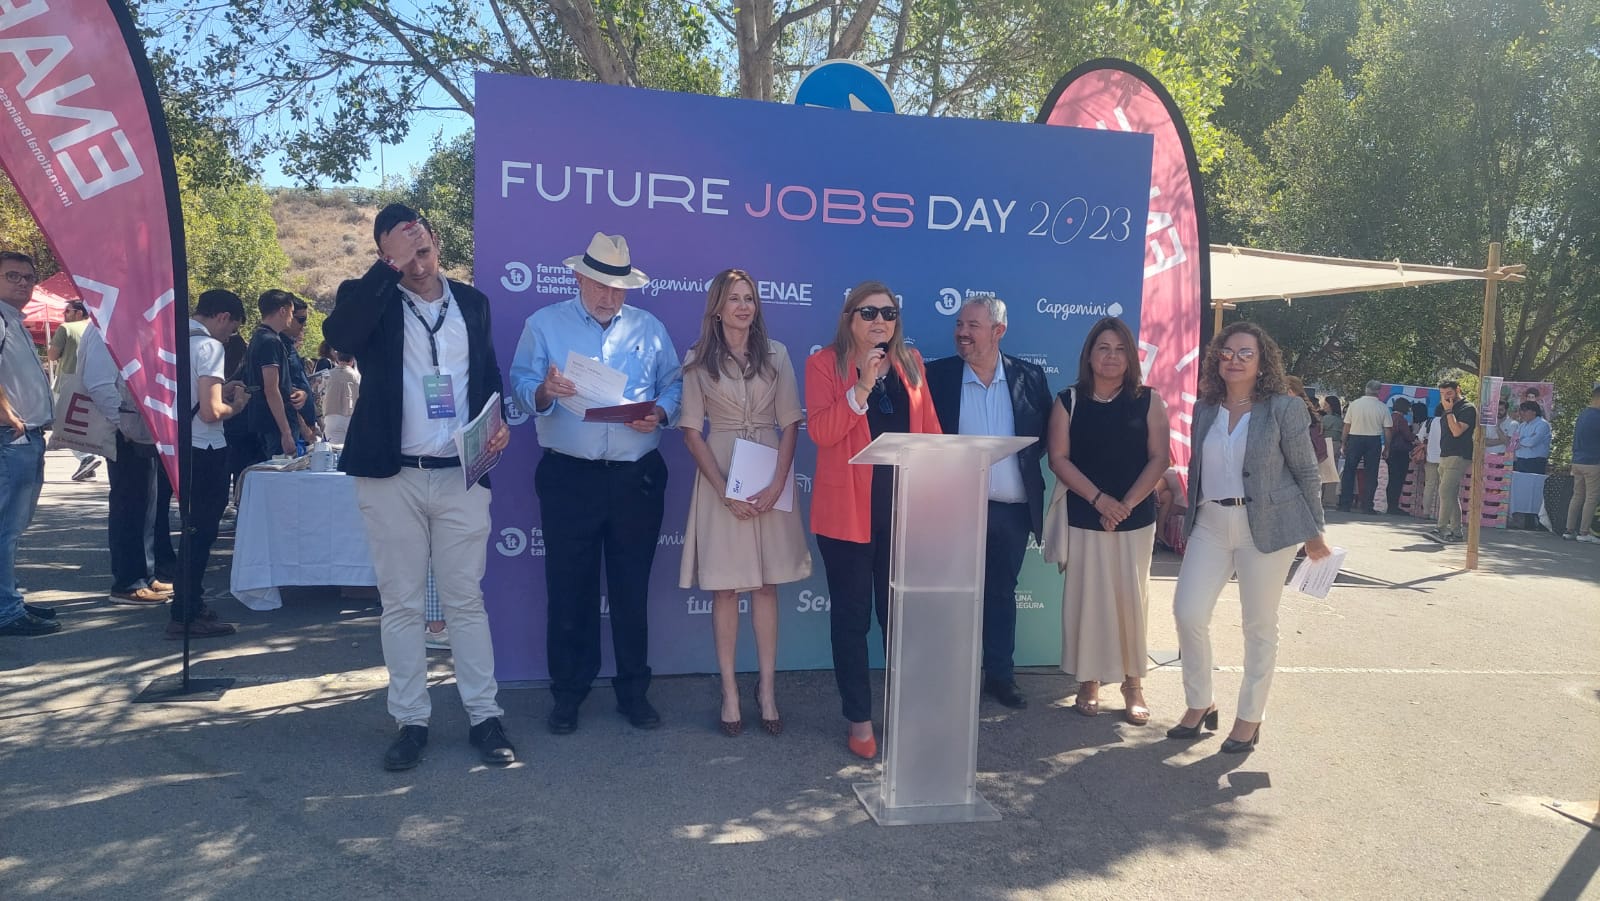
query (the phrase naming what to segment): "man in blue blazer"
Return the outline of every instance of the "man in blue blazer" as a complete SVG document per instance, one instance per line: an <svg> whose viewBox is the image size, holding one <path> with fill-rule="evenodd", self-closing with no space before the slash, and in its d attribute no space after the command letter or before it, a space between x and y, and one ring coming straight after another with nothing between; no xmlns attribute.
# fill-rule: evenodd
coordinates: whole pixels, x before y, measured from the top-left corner
<svg viewBox="0 0 1600 901"><path fill-rule="evenodd" d="M939 420L947 434L995 435L1037 438L1037 442L991 467L982 639L983 690L1008 708L1021 709L1027 705L1014 680L1013 663L1016 617L1015 588L1030 534L1043 538L1044 483L1040 465L1052 399L1042 367L1000 352L1000 341L1007 329L1006 304L996 297L970 297L958 312L954 338L958 355L927 364L928 384Z"/></svg>

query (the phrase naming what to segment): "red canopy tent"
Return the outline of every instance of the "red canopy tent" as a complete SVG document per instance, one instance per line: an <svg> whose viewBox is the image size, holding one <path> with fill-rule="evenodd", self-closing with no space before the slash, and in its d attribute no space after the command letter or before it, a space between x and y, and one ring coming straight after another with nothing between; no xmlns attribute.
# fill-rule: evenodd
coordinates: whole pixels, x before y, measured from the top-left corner
<svg viewBox="0 0 1600 901"><path fill-rule="evenodd" d="M46 344L52 331L63 324L66 307L70 301L81 300L75 286L66 272L62 271L35 286L32 298L23 308L24 326L32 335L36 344Z"/></svg>

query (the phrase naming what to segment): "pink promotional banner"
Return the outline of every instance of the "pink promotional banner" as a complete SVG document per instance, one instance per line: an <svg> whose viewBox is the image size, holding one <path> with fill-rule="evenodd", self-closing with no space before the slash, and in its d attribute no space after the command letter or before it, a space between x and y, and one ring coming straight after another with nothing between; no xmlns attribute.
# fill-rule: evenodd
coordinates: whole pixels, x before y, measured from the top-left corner
<svg viewBox="0 0 1600 901"><path fill-rule="evenodd" d="M1126 61L1104 59L1085 63L1063 77L1039 111L1039 123L1150 134L1155 138L1146 238L1142 307L1135 331L1139 340L1144 381L1160 392L1168 408L1171 438L1171 465L1187 478L1193 416L1206 311L1209 301L1209 255L1200 176L1188 130L1172 98L1151 74Z"/></svg>
<svg viewBox="0 0 1600 901"><path fill-rule="evenodd" d="M155 439L173 485L180 485L178 466L180 385L174 316L186 314L186 290L175 263L174 240L182 240L169 215L169 199L176 196L165 126L158 109L152 114L153 83L126 9L114 0L8 0L0 5L0 161L86 304Z"/></svg>

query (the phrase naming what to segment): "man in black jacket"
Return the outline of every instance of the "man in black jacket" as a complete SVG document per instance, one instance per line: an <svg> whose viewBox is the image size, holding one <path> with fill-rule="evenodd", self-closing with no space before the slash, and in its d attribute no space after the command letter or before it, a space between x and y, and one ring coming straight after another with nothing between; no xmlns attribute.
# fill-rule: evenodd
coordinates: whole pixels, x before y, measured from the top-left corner
<svg viewBox="0 0 1600 901"><path fill-rule="evenodd" d="M1027 705L1014 680L1013 662L1016 618L1015 588L1031 532L1042 539L1044 487L1040 466L1051 401L1045 374L1040 366L1000 353L999 342L1007 329L1006 304L997 298L977 297L968 299L958 313L954 339L959 356L937 360L927 365L928 384L940 422L948 434L996 435L1038 438L1038 442L991 466L982 635L983 690L1008 708L1021 709Z"/></svg>
<svg viewBox="0 0 1600 901"><path fill-rule="evenodd" d="M439 240L425 220L405 205L391 204L378 213L373 230L381 258L360 279L343 282L323 330L330 345L361 360L364 392L353 413L339 467L357 479L357 490L384 609L381 624L383 652L389 676L388 707L401 729L384 757L387 770L406 770L419 764L428 736L427 658L424 643L424 595L430 567L450 631L457 685L471 722L469 738L487 764L505 765L516 759L502 726L490 634L481 591L490 521L488 478L466 487L452 442L455 431L478 414L503 385L492 342L488 300L480 291L439 274ZM504 449L510 438L503 423L488 442L491 453Z"/></svg>

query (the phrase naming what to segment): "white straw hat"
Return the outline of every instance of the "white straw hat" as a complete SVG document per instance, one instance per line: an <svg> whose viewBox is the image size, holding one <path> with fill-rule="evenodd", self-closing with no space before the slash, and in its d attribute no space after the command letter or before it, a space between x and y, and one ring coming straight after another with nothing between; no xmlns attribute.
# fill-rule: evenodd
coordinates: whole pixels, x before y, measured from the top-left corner
<svg viewBox="0 0 1600 901"><path fill-rule="evenodd" d="M609 286L627 289L643 287L650 280L644 272L632 266L626 239L620 235L609 236L597 231L584 254L568 258L563 262L569 268L596 281Z"/></svg>

